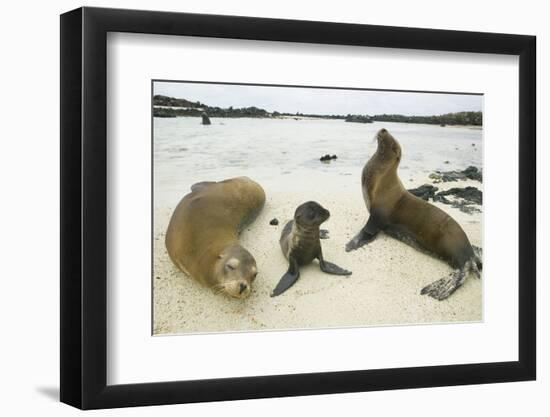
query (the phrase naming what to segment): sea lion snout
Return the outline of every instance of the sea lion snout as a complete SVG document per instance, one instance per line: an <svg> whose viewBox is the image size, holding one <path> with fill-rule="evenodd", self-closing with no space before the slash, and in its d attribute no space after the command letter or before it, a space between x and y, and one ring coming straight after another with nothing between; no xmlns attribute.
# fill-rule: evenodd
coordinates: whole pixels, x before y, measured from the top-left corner
<svg viewBox="0 0 550 417"><path fill-rule="evenodd" d="M251 291L251 286L248 281L243 279L241 280L235 280L227 282L223 285L225 293L230 296L234 298L242 299L246 298L250 295Z"/></svg>
<svg viewBox="0 0 550 417"><path fill-rule="evenodd" d="M379 130L375 136L378 144L376 154L379 159L383 161L391 161L393 160L399 162L401 157L401 147L399 143L385 128Z"/></svg>
<svg viewBox="0 0 550 417"><path fill-rule="evenodd" d="M257 275L257 266L254 258L248 251L238 244L231 247L224 253L219 256L220 267L222 270L223 281L222 288L225 293L232 297L239 298L245 298L249 296L251 292L252 283L255 279Z"/></svg>

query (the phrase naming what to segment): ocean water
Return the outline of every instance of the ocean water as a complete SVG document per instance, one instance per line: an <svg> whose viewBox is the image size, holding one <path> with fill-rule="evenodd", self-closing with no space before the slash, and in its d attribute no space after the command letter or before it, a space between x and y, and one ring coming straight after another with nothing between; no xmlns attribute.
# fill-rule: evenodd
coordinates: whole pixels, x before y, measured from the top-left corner
<svg viewBox="0 0 550 417"><path fill-rule="evenodd" d="M340 120L228 118L219 119L213 118L210 126L202 126L200 118L180 117L176 118L154 118L153 150L154 154L154 192L155 206L171 206L185 194L193 183L247 175L260 182L265 181L272 183L298 173L307 176L322 172L343 175L358 175L364 164L376 150L375 133L384 127L400 142L402 149L402 160L398 171L402 180L427 176L435 170L463 169L471 165L482 168L482 130L468 127L442 127L434 125L376 122L369 124L351 123ZM320 163L319 158L324 154L337 155L338 159L329 163Z"/></svg>

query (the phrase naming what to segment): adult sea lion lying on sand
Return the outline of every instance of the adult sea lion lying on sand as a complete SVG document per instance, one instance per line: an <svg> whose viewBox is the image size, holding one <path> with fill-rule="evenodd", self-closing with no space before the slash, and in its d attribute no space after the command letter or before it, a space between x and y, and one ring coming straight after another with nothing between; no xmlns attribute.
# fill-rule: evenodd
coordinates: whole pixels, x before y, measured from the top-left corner
<svg viewBox="0 0 550 417"><path fill-rule="evenodd" d="M328 219L330 215L329 211L324 208L316 202L306 202L298 207L295 212L294 219L287 222L282 232L280 240L280 245L283 253L289 262L289 267L287 272L283 276L271 294L272 297L280 295L294 284L300 276L299 267L310 263L315 259L319 260L320 269L324 272L335 275L351 275L351 272L344 269L334 264L324 260L321 247L320 240L321 236L320 225ZM323 236L328 233L324 230Z"/></svg>
<svg viewBox="0 0 550 417"><path fill-rule="evenodd" d="M190 192L181 200L174 211L167 230L165 243L170 257L177 267L195 280L219 293L225 293L236 298L245 298L251 293L251 285L257 274L257 266L254 258L238 241L239 232L258 215L265 203L265 193L261 186L247 177L240 177L217 182L204 182L193 185Z"/></svg>
<svg viewBox="0 0 550 417"><path fill-rule="evenodd" d="M399 144L387 130L381 128L376 137L378 144L377 150L364 167L362 173L362 189L365 202L370 215L366 224L361 230L346 246L346 251L354 250L374 240L378 233L382 231L414 247L428 252L446 261L455 269L453 273L423 288L421 292L439 300L449 297L456 289L462 285L469 273L474 273L479 279L482 266L479 248L472 247L464 231L454 219L437 207L409 193L403 186L397 174L397 168L401 159L401 148Z"/></svg>

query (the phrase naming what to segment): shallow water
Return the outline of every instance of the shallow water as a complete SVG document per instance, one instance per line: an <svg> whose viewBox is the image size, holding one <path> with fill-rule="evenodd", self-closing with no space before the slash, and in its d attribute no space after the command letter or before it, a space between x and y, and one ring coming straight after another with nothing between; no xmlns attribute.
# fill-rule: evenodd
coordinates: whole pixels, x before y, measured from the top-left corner
<svg viewBox="0 0 550 417"><path fill-rule="evenodd" d="M442 127L434 125L376 122L371 124L349 123L342 120L275 119L237 118L212 119L212 125L202 126L198 117L154 118L154 178L155 206L171 206L189 191L189 186L197 182L246 175L260 182L274 183L283 176L297 174L309 176L320 172L359 176L363 166L376 149L375 132L384 127L400 142L403 154L399 174L403 181L428 175L435 170L463 169L470 165L482 168L482 130L464 127ZM338 159L329 163L320 163L319 158L326 154L337 155Z"/></svg>

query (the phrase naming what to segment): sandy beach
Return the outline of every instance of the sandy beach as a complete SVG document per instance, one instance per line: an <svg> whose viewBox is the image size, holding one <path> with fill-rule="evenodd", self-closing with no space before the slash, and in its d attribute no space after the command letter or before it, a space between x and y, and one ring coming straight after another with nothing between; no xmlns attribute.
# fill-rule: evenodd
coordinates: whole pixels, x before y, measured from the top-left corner
<svg viewBox="0 0 550 417"><path fill-rule="evenodd" d="M164 244L165 230L176 202L155 206L153 299L154 335L164 335L203 332L222 332L295 329L478 321L482 320L482 281L472 276L448 300L438 301L419 294L422 287L450 273L452 269L443 262L424 254L384 234L368 245L350 253L344 251L345 244L363 225L368 215L361 196L359 172L351 173L336 170L311 174L298 172L282 175L276 180L260 181L268 196L262 214L241 233L241 242L255 257L259 271L250 297L245 300L233 299L223 295L216 295L179 271L169 259ZM280 249L278 241L284 224L291 218L297 205L309 200L315 200L331 211L331 217L322 227L330 230L330 238L322 241L324 258L354 272L350 277L338 277L322 273L317 263L302 268L300 278L294 286L279 297L271 298L270 293L286 270L288 265ZM464 229L472 244L482 246L482 213L467 214L448 205L435 204L451 215ZM405 187L412 188L432 182L425 173L401 177ZM441 191L453 187L473 186L482 189L481 182L471 180L436 184ZM278 227L268 224L273 217L279 220ZM188 192L188 188L181 191L181 196Z"/></svg>

